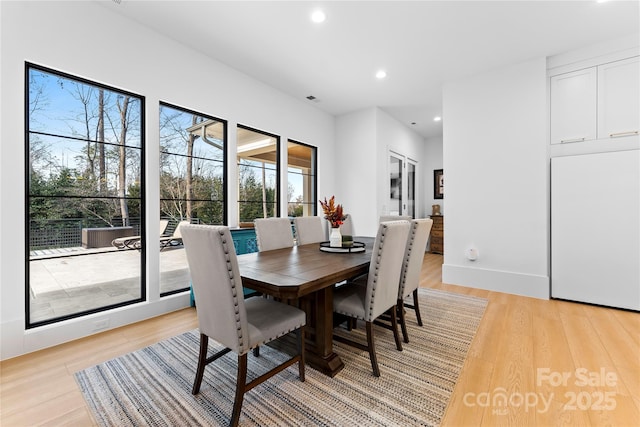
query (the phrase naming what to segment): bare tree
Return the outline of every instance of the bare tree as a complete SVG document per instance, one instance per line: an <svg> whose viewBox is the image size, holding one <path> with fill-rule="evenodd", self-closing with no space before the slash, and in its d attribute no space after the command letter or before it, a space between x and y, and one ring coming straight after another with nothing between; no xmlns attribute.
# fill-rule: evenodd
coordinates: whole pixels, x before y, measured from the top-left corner
<svg viewBox="0 0 640 427"><path fill-rule="evenodd" d="M190 220L192 216L192 211L193 207L192 203L193 195L193 150L196 137L193 133L189 133L187 139L187 155L186 160L187 164L186 173L186 219ZM192 126L198 123L198 116L194 114L192 117Z"/></svg>
<svg viewBox="0 0 640 427"><path fill-rule="evenodd" d="M120 202L122 221L122 225L125 226L129 225L129 215L127 201L125 197L126 195L126 142L128 125L127 114L130 97L125 95L122 99L122 104L120 104L120 99L117 100L117 104L120 115L121 129L120 127L119 150L118 181L118 195Z"/></svg>
<svg viewBox="0 0 640 427"><path fill-rule="evenodd" d="M83 108L82 112L83 116L79 121L81 121L84 127L84 133L83 137L86 141L85 154L87 163L87 167L83 174L87 178L95 179L95 160L97 153L95 140L92 142L90 125L96 111L91 112L92 100L94 93L94 89L87 85L79 83L73 83L75 91L71 92L73 97L80 101L82 104Z"/></svg>
<svg viewBox="0 0 640 427"><path fill-rule="evenodd" d="M104 193L107 189L106 176L106 164L104 139L105 135L104 133L105 129L104 122L104 89L99 89L98 98L98 114L97 135L97 139L99 150L98 156L99 168L99 189L100 193Z"/></svg>

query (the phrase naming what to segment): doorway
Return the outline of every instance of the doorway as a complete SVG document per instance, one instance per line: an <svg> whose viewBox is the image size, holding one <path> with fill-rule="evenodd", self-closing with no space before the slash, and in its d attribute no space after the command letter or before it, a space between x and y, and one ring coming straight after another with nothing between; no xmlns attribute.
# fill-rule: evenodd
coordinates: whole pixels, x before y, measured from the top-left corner
<svg viewBox="0 0 640 427"><path fill-rule="evenodd" d="M389 169L389 199L388 203L389 209L388 215L407 215L415 218L416 214L415 210L416 204L415 196L416 192L416 184L417 162L402 154L389 150L389 161L388 165Z"/></svg>

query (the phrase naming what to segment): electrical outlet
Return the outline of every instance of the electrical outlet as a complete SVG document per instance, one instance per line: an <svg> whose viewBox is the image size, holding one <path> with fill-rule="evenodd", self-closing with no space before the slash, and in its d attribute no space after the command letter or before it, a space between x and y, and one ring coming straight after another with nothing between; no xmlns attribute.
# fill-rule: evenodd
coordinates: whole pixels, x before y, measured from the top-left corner
<svg viewBox="0 0 640 427"><path fill-rule="evenodd" d="M110 323L109 318L104 318L106 319L102 319L94 321L93 326L93 331L98 331L103 330L108 328Z"/></svg>
<svg viewBox="0 0 640 427"><path fill-rule="evenodd" d="M479 256L479 252L477 248L473 247L468 247L465 252L467 259L471 261L475 261L477 260Z"/></svg>

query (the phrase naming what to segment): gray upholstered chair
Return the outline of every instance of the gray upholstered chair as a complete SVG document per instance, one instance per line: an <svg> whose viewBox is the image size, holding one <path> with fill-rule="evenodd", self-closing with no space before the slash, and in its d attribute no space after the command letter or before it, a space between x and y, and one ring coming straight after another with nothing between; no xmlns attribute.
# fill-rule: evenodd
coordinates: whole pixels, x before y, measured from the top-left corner
<svg viewBox="0 0 640 427"><path fill-rule="evenodd" d="M393 221L398 220L404 220L411 221L413 217L406 215L384 215L379 217L379 222Z"/></svg>
<svg viewBox="0 0 640 427"><path fill-rule="evenodd" d="M325 235L325 230L323 224L323 217L315 216L294 217L294 224L296 232L297 245L303 245L313 243L321 242L326 240Z"/></svg>
<svg viewBox="0 0 640 427"><path fill-rule="evenodd" d="M355 236L355 232L354 227L352 216L349 214L345 214L345 218L342 225L340 227L340 231L343 236L347 235L351 236Z"/></svg>
<svg viewBox="0 0 640 427"><path fill-rule="evenodd" d="M399 282L410 225L409 221L392 221L379 224L377 235L374 243L368 275L360 277L354 281L335 289L333 304L334 312L347 316L349 323L353 318L363 320L366 324L367 341L366 345L334 333L335 340L369 352L374 375L378 377L380 373L375 352L373 324L378 317L388 311L390 313L397 350L402 350L397 325L396 317Z"/></svg>
<svg viewBox="0 0 640 427"><path fill-rule="evenodd" d="M304 346L304 328L306 321L305 313L299 309L267 298L243 298L242 285L235 249L229 229L224 226L198 225L186 225L181 228L195 296L200 334L200 347L197 371L192 390L193 395L199 393L205 366L231 351L238 354L237 382L233 409L230 425L236 426L239 420L244 394L255 386L293 364L298 363L300 380L305 381ZM288 334L294 330L297 336L297 353L286 361L247 383L247 353L263 344ZM207 358L209 337L226 347Z"/></svg>
<svg viewBox="0 0 640 427"><path fill-rule="evenodd" d="M254 224L257 242L259 251L264 251L290 247L294 247L294 239L290 221L288 218L277 218L263 218L255 219Z"/></svg>
<svg viewBox="0 0 640 427"><path fill-rule="evenodd" d="M400 319L399 318L405 344L409 342L406 325L406 320L404 307L415 310L418 325L423 326L420 313L418 299L418 289L420 281L421 269L423 262L426 246L433 223L433 219L416 219L411 221L411 226L404 257L403 270L400 279L397 307ZM413 294L413 304L406 303L405 299Z"/></svg>

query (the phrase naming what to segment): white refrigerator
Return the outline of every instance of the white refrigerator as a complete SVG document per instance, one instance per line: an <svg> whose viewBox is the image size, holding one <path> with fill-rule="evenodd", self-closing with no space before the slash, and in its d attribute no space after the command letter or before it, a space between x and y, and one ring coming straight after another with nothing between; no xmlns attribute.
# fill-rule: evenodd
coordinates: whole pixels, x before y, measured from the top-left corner
<svg viewBox="0 0 640 427"><path fill-rule="evenodd" d="M555 157L551 161L551 296L557 298L640 311L640 150L623 151Z"/></svg>

